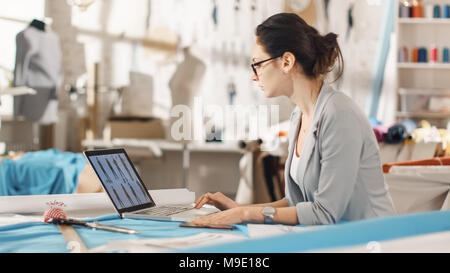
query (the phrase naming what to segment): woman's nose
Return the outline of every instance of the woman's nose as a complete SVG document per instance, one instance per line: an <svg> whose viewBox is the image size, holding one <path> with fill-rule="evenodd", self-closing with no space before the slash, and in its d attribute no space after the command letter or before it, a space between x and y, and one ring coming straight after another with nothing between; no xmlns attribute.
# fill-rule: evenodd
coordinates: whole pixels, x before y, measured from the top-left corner
<svg viewBox="0 0 450 273"><path fill-rule="evenodd" d="M251 79L253 81L258 81L258 76L253 73Z"/></svg>

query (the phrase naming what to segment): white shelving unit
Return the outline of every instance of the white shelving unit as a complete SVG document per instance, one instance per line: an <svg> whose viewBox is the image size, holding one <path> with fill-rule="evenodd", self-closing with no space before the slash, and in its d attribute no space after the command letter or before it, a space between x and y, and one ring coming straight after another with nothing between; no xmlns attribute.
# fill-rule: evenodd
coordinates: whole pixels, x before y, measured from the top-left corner
<svg viewBox="0 0 450 273"><path fill-rule="evenodd" d="M434 70L432 69L439 70L450 70L450 64L444 63L398 63L397 67L400 69L417 69ZM450 28L449 31L450 33Z"/></svg>
<svg viewBox="0 0 450 273"><path fill-rule="evenodd" d="M399 99L397 115L397 120L408 119L412 119L419 121L423 119L427 119L434 125L441 127L445 127L450 117L450 63L442 63L443 53L443 47L450 48L450 19L444 18L399 18L398 11L401 0L397 0L397 11L396 27L398 52L404 47L408 48L409 61L411 58L413 48L427 48L428 61L429 60L432 46L438 47L438 63L401 63L397 58L397 67L398 85L397 92ZM443 5L450 5L450 0L423 0L422 4L441 5L441 10ZM448 101L448 111L444 110Z"/></svg>
<svg viewBox="0 0 450 273"><path fill-rule="evenodd" d="M449 24L450 26L450 19L446 18L399 18L398 23L401 24L438 24L436 25L445 24Z"/></svg>

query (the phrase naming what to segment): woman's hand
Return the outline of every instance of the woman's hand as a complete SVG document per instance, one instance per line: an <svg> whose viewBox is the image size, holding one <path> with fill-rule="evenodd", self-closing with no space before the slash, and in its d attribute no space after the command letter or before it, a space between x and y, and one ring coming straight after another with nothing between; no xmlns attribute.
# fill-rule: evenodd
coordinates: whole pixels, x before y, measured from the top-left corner
<svg viewBox="0 0 450 273"><path fill-rule="evenodd" d="M201 225L208 224L239 224L245 221L244 216L244 207L237 207L230 209L212 214L209 215L196 218L189 223L198 224L203 224Z"/></svg>
<svg viewBox="0 0 450 273"><path fill-rule="evenodd" d="M207 193L203 195L195 202L195 206L193 206L197 209L199 209L205 204L209 204L214 206L222 211L234 208L237 208L239 205L234 201L223 194L219 192L212 194L211 193Z"/></svg>

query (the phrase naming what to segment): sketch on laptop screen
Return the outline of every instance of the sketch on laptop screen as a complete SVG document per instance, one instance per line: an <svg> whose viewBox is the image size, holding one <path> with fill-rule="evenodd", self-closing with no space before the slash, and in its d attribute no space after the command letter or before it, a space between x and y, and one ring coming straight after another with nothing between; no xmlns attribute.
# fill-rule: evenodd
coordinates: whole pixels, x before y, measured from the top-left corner
<svg viewBox="0 0 450 273"><path fill-rule="evenodd" d="M146 204L151 202L147 194L145 194L145 190L139 181L132 167L124 154L119 153L117 154L109 154L105 155L91 156L91 161L99 176L110 195L117 209L121 209Z"/></svg>

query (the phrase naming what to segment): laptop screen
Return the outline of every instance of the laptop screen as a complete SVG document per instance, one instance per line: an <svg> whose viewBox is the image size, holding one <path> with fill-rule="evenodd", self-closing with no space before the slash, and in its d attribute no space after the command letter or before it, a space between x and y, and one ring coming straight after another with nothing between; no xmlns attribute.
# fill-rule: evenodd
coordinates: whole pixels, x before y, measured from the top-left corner
<svg viewBox="0 0 450 273"><path fill-rule="evenodd" d="M119 213L128 212L150 207L155 205L146 188L128 157L124 149L112 149L108 150L85 151L85 154L94 170L99 178L105 190Z"/></svg>

